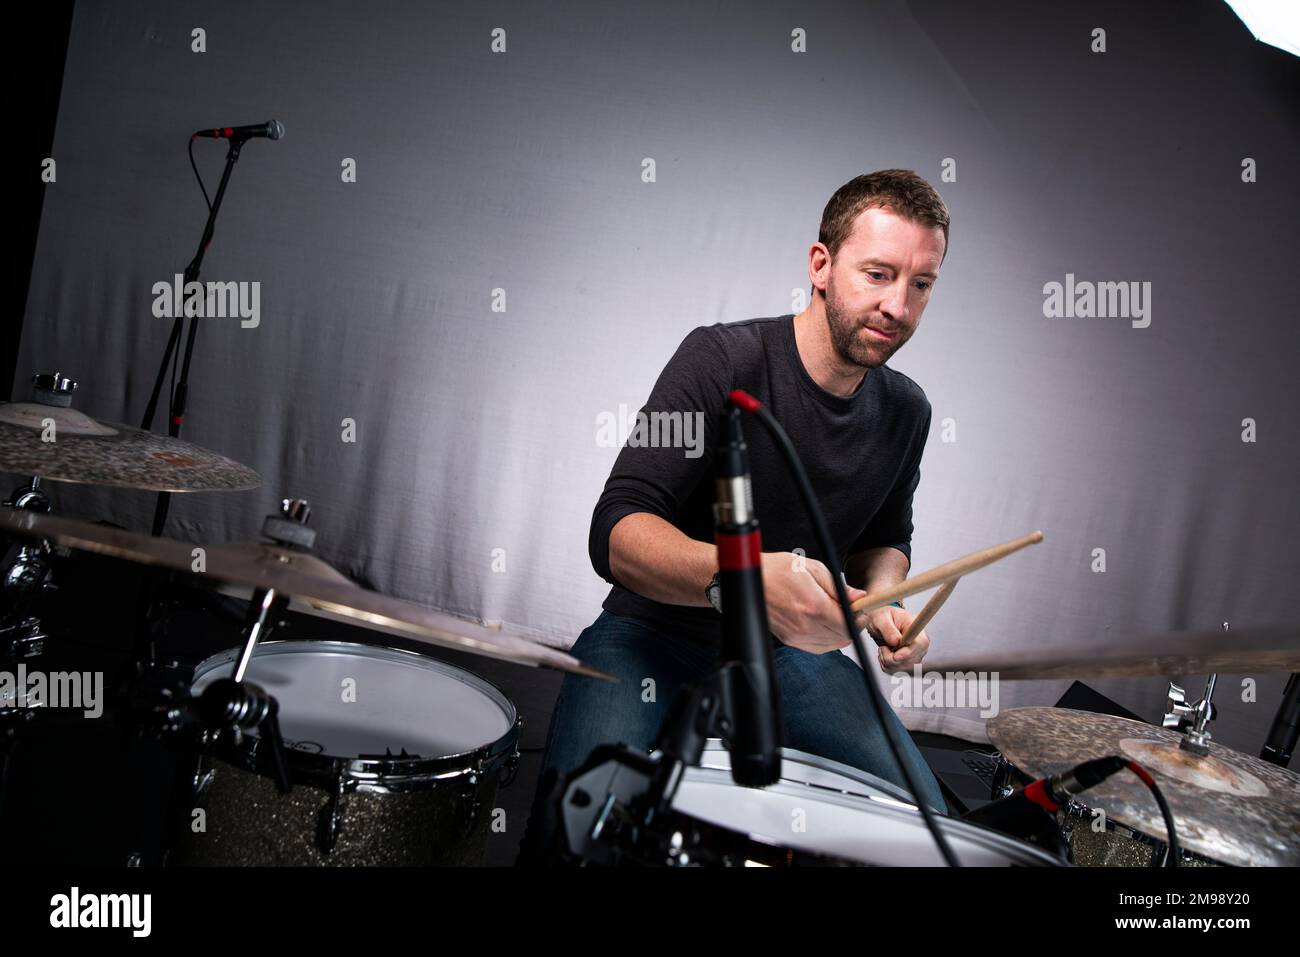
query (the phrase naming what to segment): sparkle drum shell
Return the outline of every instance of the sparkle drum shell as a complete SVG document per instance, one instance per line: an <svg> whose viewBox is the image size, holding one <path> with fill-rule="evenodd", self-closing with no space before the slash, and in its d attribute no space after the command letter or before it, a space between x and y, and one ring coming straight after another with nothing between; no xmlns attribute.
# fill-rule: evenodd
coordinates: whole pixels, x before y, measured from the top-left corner
<svg viewBox="0 0 1300 957"><path fill-rule="evenodd" d="M208 742L195 778L194 805L168 862L183 865L449 865L482 863L498 788L503 776L513 777L521 721L514 706L498 688L474 674L425 655L396 648L330 641L270 641L257 646L245 678L276 698L292 792L281 796L271 774L270 751L254 733ZM212 679L230 677L238 648L202 661L194 674L193 691L197 696Z"/></svg>

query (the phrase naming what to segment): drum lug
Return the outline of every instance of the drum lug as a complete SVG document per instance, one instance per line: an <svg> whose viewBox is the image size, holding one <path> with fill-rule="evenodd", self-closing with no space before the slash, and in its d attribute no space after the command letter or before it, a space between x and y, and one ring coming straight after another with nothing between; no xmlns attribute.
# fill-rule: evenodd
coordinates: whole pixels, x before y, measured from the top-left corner
<svg viewBox="0 0 1300 957"><path fill-rule="evenodd" d="M465 818L465 825L460 831L461 840L472 834L478 825L478 817L482 812L482 801L478 800L478 776L482 771L482 764L477 762L475 766L469 767L460 783L460 789L455 798L456 815Z"/></svg>
<svg viewBox="0 0 1300 957"><path fill-rule="evenodd" d="M1085 812L1083 807L1076 802L1072 801L1057 815L1062 837L1068 844L1076 827L1082 823Z"/></svg>
<svg viewBox="0 0 1300 957"><path fill-rule="evenodd" d="M520 752L516 749L507 759L501 772L500 787L510 787L515 781L520 760Z"/></svg>
<svg viewBox="0 0 1300 957"><path fill-rule="evenodd" d="M1014 793L1016 789L1014 783L1018 773L1012 764L999 754L996 768L990 790L990 800L997 800L1009 796Z"/></svg>
<svg viewBox="0 0 1300 957"><path fill-rule="evenodd" d="M191 786L192 799L201 801L205 793L212 783L215 777L215 770L210 768L205 769L200 765L193 774Z"/></svg>
<svg viewBox="0 0 1300 957"><path fill-rule="evenodd" d="M336 776L334 787L326 804L321 810L317 822L317 845L323 853L328 854L332 852L336 845L338 837L343 828L341 805L341 799L347 788L342 774Z"/></svg>

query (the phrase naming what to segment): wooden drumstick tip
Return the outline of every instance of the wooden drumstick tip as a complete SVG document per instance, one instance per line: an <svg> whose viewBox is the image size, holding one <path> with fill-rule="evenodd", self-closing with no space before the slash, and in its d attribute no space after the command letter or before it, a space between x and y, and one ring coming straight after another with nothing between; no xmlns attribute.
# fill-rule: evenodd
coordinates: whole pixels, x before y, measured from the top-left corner
<svg viewBox="0 0 1300 957"><path fill-rule="evenodd" d="M899 584L885 588L878 589L854 601L850 607L855 611L870 610L948 582L994 563L1025 547L1041 542L1044 536L1040 529L996 546L984 548L911 577Z"/></svg>

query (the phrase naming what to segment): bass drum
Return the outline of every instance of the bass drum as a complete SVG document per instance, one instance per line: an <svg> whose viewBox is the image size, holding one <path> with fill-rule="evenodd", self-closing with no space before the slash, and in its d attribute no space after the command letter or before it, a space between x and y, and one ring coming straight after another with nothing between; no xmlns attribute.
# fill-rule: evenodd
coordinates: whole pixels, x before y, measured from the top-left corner
<svg viewBox="0 0 1300 957"><path fill-rule="evenodd" d="M294 640L265 642L255 649L245 678L276 698L292 791L281 796L273 780L270 752L253 733L208 742L196 775L193 808L168 862L181 865L453 865L483 863L498 784L515 773L520 720L513 705L497 687L471 673L414 651L342 642ZM196 696L213 680L231 676L238 648L200 663L191 689Z"/></svg>
<svg viewBox="0 0 1300 957"><path fill-rule="evenodd" d="M699 767L687 768L671 805L685 831L676 864L697 864L941 866L945 863L919 811L902 788L863 771L793 749L783 749L781 781L760 790L737 785L731 780L729 754L718 739L709 740ZM965 866L1061 866L1063 862L1040 848L968 822L937 813L937 821L959 862Z"/></svg>

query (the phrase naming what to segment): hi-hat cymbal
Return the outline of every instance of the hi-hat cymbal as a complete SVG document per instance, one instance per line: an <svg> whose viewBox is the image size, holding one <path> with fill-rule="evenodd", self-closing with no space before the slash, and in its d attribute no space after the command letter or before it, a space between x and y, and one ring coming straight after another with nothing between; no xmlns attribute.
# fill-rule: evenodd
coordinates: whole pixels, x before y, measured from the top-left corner
<svg viewBox="0 0 1300 957"><path fill-rule="evenodd" d="M567 653L512 634L357 586L323 561L308 553L264 543L243 543L203 546L28 511L0 509L0 532L45 539L54 544L190 574L213 582L273 590L286 597L296 598L332 616L348 619L362 626L400 634L433 644L533 666L545 666L595 677L609 678L605 673L587 667Z"/></svg>
<svg viewBox="0 0 1300 957"><path fill-rule="evenodd" d="M1114 754L1128 757L1145 767L1156 778L1172 812L1180 844L1191 851L1231 865L1300 865L1300 777L1283 768L1210 741L1210 753L1203 757L1179 748L1181 733L1119 717L1058 708L1028 707L1008 710L987 721L988 736L1007 761L1034 778L1057 774L1085 761ZM1165 839L1165 824L1154 797L1136 776L1124 770L1078 796L1079 803L1156 839Z"/></svg>
<svg viewBox="0 0 1300 957"><path fill-rule="evenodd" d="M162 492L233 491L257 488L261 483L259 475L250 468L220 454L191 443L120 424L100 422L74 409L33 402L0 403L0 471L39 476L43 479Z"/></svg>
<svg viewBox="0 0 1300 957"><path fill-rule="evenodd" d="M1125 636L1099 641L1089 641L1061 649L1041 650L1031 645L1020 651L976 658L926 660L925 670L995 672L1003 679L1046 679L1092 677L1120 677L1287 672L1300 670L1300 626L1271 626L1229 630L1185 631Z"/></svg>

